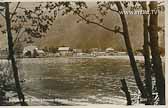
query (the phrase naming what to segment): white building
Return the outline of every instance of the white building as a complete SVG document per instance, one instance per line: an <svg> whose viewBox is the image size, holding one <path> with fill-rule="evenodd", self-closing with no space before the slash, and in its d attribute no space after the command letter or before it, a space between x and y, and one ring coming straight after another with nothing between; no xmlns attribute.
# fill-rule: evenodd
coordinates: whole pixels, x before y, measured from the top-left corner
<svg viewBox="0 0 168 108"><path fill-rule="evenodd" d="M127 55L127 52L118 52L119 57L120 56Z"/></svg>
<svg viewBox="0 0 168 108"><path fill-rule="evenodd" d="M46 53L42 50L37 50L37 52L39 55L40 56L44 56L45 54Z"/></svg>
<svg viewBox="0 0 168 108"><path fill-rule="evenodd" d="M24 48L23 50L23 56L29 56L29 57L32 57L35 54L35 56L44 56L45 55L45 52L44 51L37 48L37 46L33 46L33 45L31 45ZM36 53L36 54L35 53Z"/></svg>
<svg viewBox="0 0 168 108"><path fill-rule="evenodd" d="M23 55L26 55L27 52L30 52L31 54L31 56L34 52L35 49L37 52L38 48L36 46L30 45L31 46L24 47L23 51Z"/></svg>
<svg viewBox="0 0 168 108"><path fill-rule="evenodd" d="M69 47L59 47L58 50L61 56L68 56L73 54L73 50Z"/></svg>
<svg viewBox="0 0 168 108"><path fill-rule="evenodd" d="M105 52L93 52L92 51L91 56L96 56L94 57L99 56L106 56L108 54Z"/></svg>
<svg viewBox="0 0 168 108"><path fill-rule="evenodd" d="M108 52L114 52L114 49L112 48L108 48L105 50L108 54Z"/></svg>

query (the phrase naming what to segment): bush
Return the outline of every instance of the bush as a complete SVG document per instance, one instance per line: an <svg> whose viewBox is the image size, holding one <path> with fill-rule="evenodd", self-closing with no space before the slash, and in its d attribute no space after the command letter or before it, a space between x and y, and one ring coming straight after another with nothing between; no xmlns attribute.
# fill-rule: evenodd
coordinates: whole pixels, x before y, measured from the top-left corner
<svg viewBox="0 0 168 108"><path fill-rule="evenodd" d="M9 105L8 98L7 96L6 98L6 93L9 91L15 90L14 89L12 85L13 85L11 79L12 81L10 74L9 75L10 71L9 73L10 69L10 67L8 65L2 66L0 63L0 106L7 105Z"/></svg>

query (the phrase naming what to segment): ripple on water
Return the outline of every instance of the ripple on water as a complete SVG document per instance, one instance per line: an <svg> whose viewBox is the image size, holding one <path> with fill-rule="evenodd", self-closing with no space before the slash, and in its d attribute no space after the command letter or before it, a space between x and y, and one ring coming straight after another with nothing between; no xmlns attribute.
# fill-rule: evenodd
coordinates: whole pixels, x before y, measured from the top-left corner
<svg viewBox="0 0 168 108"><path fill-rule="evenodd" d="M128 83L128 85L133 85L134 83L134 78L132 75L131 69L127 60L122 60L124 61L119 60L105 59L86 59L64 58L48 58L50 59L44 58L46 59L36 59L32 61L32 59L25 59L20 62L22 64L20 68L21 75L27 80L24 86L28 88L29 88L28 91L32 92L37 92L37 94L35 93L31 93L34 95L40 95L48 96L48 91L52 92L49 94L53 96L58 96L64 99L69 99L84 102L92 103L113 104L121 104L125 102L124 95L120 88L121 87L120 83L120 79L125 78ZM123 97L122 99L118 97ZM133 88L129 89L133 90Z"/></svg>

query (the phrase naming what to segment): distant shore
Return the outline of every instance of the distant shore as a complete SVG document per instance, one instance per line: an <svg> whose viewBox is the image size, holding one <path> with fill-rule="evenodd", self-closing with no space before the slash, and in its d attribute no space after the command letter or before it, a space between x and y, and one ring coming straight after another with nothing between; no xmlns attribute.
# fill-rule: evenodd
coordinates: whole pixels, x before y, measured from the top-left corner
<svg viewBox="0 0 168 108"><path fill-rule="evenodd" d="M37 58L42 59L45 58L43 59L50 58L97 58L112 59L125 60L129 60L129 56L128 55L124 55L120 56L116 55L118 56L94 56L96 57L92 56L74 56L70 57L72 56L68 56L54 57L37 57L33 59L39 59ZM144 56L134 56L135 58L135 60L142 61L144 61ZM2 62L8 60L5 58L0 58L0 62L1 60ZM26 57L27 58L16 58L19 59L32 59L34 58L30 58ZM165 61L165 57L161 57L162 61L164 62Z"/></svg>
<svg viewBox="0 0 168 108"><path fill-rule="evenodd" d="M111 59L125 60L129 60L129 56L125 55L121 56L103 56L89 57L71 57L74 58L98 58ZM135 58L135 60L142 61L144 61L144 56L134 56ZM165 61L165 57L161 57L162 61ZM151 56L150 58L152 58Z"/></svg>

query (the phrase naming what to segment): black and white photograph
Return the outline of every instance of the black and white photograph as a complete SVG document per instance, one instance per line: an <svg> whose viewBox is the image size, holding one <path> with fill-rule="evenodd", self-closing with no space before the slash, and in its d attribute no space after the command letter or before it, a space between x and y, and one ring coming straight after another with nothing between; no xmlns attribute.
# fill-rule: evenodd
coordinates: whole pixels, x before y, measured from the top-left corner
<svg viewBox="0 0 168 108"><path fill-rule="evenodd" d="M2 0L0 3L0 106L81 106L100 105L145 106L166 105L166 69L165 24L165 0L159 1L122 1L73 1L34 1L28 2L20 1L14 2Z"/></svg>

